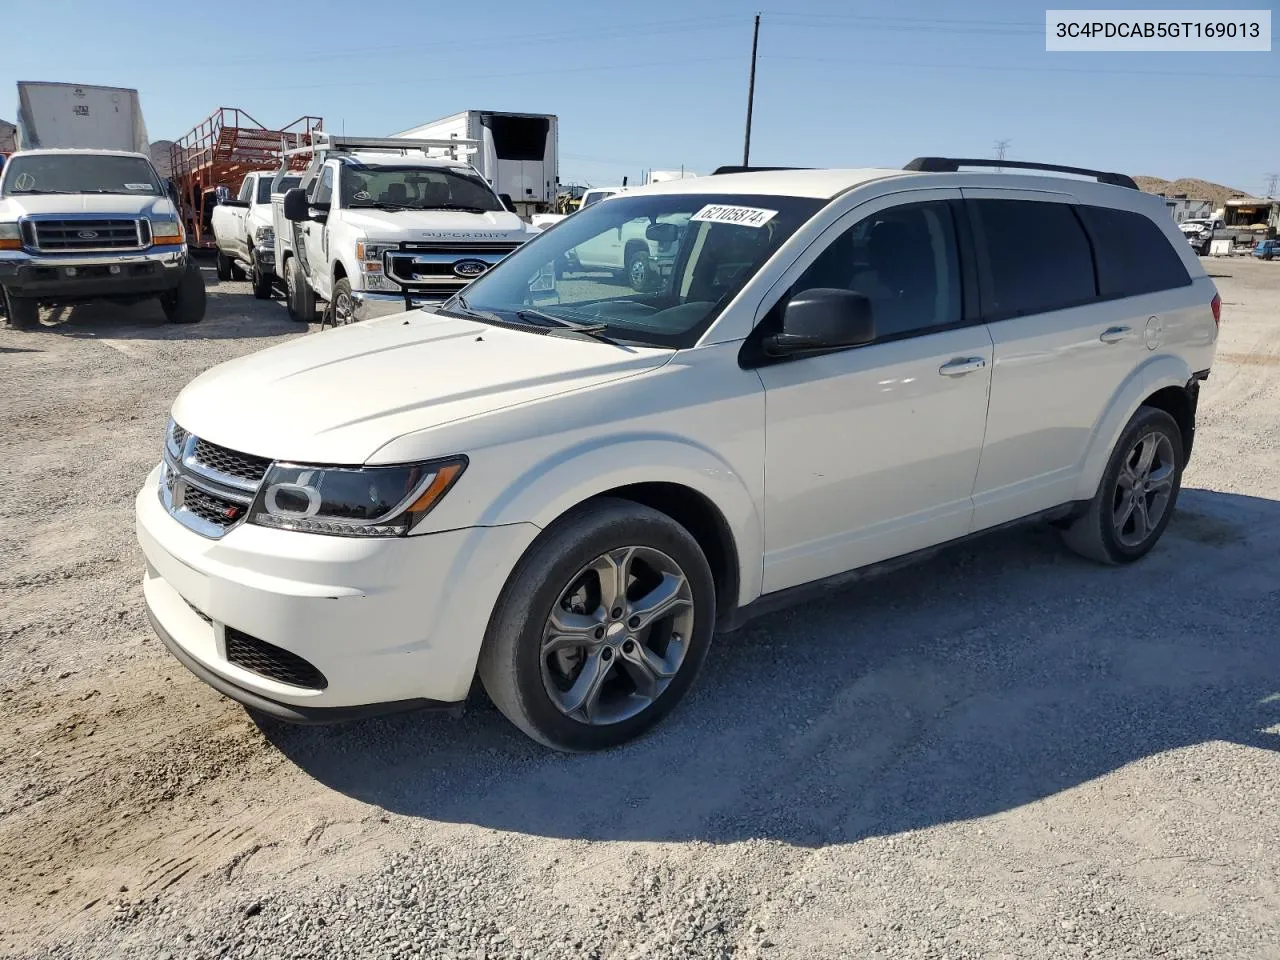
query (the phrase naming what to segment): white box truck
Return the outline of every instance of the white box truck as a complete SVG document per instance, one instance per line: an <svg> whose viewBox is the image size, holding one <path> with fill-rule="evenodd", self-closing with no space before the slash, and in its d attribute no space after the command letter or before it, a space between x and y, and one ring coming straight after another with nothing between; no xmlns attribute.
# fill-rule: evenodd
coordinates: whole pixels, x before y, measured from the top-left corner
<svg viewBox="0 0 1280 960"><path fill-rule="evenodd" d="M477 144L476 153L468 158L501 197L509 201L512 209L528 220L534 213L554 211L558 184L558 121L555 115L468 110L395 134L398 138L441 140L470 140Z"/></svg>
<svg viewBox="0 0 1280 960"><path fill-rule="evenodd" d="M19 102L17 144L18 150L74 148L149 153L149 143L136 89L63 83L18 82Z"/></svg>

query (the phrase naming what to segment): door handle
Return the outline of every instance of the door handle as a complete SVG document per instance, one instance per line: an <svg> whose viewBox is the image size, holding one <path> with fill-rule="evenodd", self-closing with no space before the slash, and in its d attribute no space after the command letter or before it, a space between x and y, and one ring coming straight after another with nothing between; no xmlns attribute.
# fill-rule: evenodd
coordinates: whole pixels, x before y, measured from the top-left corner
<svg viewBox="0 0 1280 960"><path fill-rule="evenodd" d="M1127 338L1131 331L1131 328L1127 326L1116 326L1110 327L1103 331L1099 338L1101 342L1111 344L1119 342Z"/></svg>
<svg viewBox="0 0 1280 960"><path fill-rule="evenodd" d="M953 377L961 376L986 368L986 359L981 357L957 357L942 365L939 369L939 373L944 376Z"/></svg>

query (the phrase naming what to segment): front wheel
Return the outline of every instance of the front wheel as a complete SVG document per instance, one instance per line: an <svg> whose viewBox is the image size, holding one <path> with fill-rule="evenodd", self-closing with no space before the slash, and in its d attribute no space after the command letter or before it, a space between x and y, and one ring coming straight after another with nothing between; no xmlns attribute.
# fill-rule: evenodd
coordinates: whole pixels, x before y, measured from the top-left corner
<svg viewBox="0 0 1280 960"><path fill-rule="evenodd" d="M35 299L16 297L4 289L0 294L4 302L6 315L6 323L9 328L21 330L32 329L39 325L39 305Z"/></svg>
<svg viewBox="0 0 1280 960"><path fill-rule="evenodd" d="M650 260L648 252L641 249L637 249L628 254L626 262L626 275L629 284L634 291L643 292L648 284L650 272Z"/></svg>
<svg viewBox="0 0 1280 960"><path fill-rule="evenodd" d="M184 324L195 323L203 320L206 309L206 297L205 284L199 268L195 263L188 261L181 280L175 289L160 296L161 306L169 322Z"/></svg>
<svg viewBox="0 0 1280 960"><path fill-rule="evenodd" d="M491 617L477 668L488 695L505 716L529 736L557 750L582 751L609 748L633 739L652 727L678 703L694 680L709 650L715 617L715 594L711 571L702 550L688 531L665 514L626 500L601 497L566 514L536 541L513 571Z"/></svg>
<svg viewBox="0 0 1280 960"><path fill-rule="evenodd" d="M272 274L265 272L255 263L250 279L252 284L252 289L254 297L261 300L271 299L273 292Z"/></svg>
<svg viewBox="0 0 1280 960"><path fill-rule="evenodd" d="M1151 407L1142 407L1136 413L1117 442L1098 489L1085 514L1074 521L1062 534L1068 547L1083 556L1105 564L1129 563L1141 558L1153 548L1169 522L1175 507L1185 463L1182 435L1177 423L1167 412Z"/></svg>
<svg viewBox="0 0 1280 960"><path fill-rule="evenodd" d="M356 322L355 305L349 280L344 278L339 280L334 284L332 298L332 309L334 325L346 325Z"/></svg>
<svg viewBox="0 0 1280 960"><path fill-rule="evenodd" d="M216 253L216 277L221 282L226 282L232 280L232 260L219 249Z"/></svg>

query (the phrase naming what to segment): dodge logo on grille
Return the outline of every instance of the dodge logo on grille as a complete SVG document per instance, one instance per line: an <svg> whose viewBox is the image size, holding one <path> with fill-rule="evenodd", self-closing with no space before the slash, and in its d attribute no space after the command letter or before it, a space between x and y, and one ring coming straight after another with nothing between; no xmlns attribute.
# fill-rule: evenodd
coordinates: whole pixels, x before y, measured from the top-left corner
<svg viewBox="0 0 1280 960"><path fill-rule="evenodd" d="M456 276L460 278L467 279L476 278L488 270L488 264L481 260L475 259L465 259L454 262L452 269Z"/></svg>
<svg viewBox="0 0 1280 960"><path fill-rule="evenodd" d="M82 239L89 240L96 239L98 235L97 231L87 230L83 230L78 232L77 236Z"/></svg>

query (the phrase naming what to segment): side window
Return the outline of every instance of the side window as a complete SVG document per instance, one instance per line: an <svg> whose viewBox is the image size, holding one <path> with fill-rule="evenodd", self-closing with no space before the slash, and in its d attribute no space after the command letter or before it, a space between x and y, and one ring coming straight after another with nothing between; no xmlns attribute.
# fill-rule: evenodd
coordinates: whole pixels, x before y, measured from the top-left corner
<svg viewBox="0 0 1280 960"><path fill-rule="evenodd" d="M1093 301L1098 296L1090 243L1072 207L1064 203L1016 200L983 199L968 201L980 254L991 283L984 309L989 320L1057 310Z"/></svg>
<svg viewBox="0 0 1280 960"><path fill-rule="evenodd" d="M333 184L333 168L326 165L319 180L316 185L312 198L312 204L331 203Z"/></svg>
<svg viewBox="0 0 1280 960"><path fill-rule="evenodd" d="M1093 206L1078 206L1077 210L1093 243L1097 265L1099 290L1103 297L1121 297L1132 296L1189 285L1192 281L1181 259L1164 234L1150 219L1140 213Z"/></svg>
<svg viewBox="0 0 1280 960"><path fill-rule="evenodd" d="M252 197L254 180L252 178L246 178L242 185L238 196L238 200L243 201L250 201L254 198Z"/></svg>
<svg viewBox="0 0 1280 960"><path fill-rule="evenodd" d="M948 203L935 201L888 208L864 218L835 239L793 286L792 295L812 288L842 288L859 292L870 300L878 341L960 324L962 314L960 273L953 221Z"/></svg>

